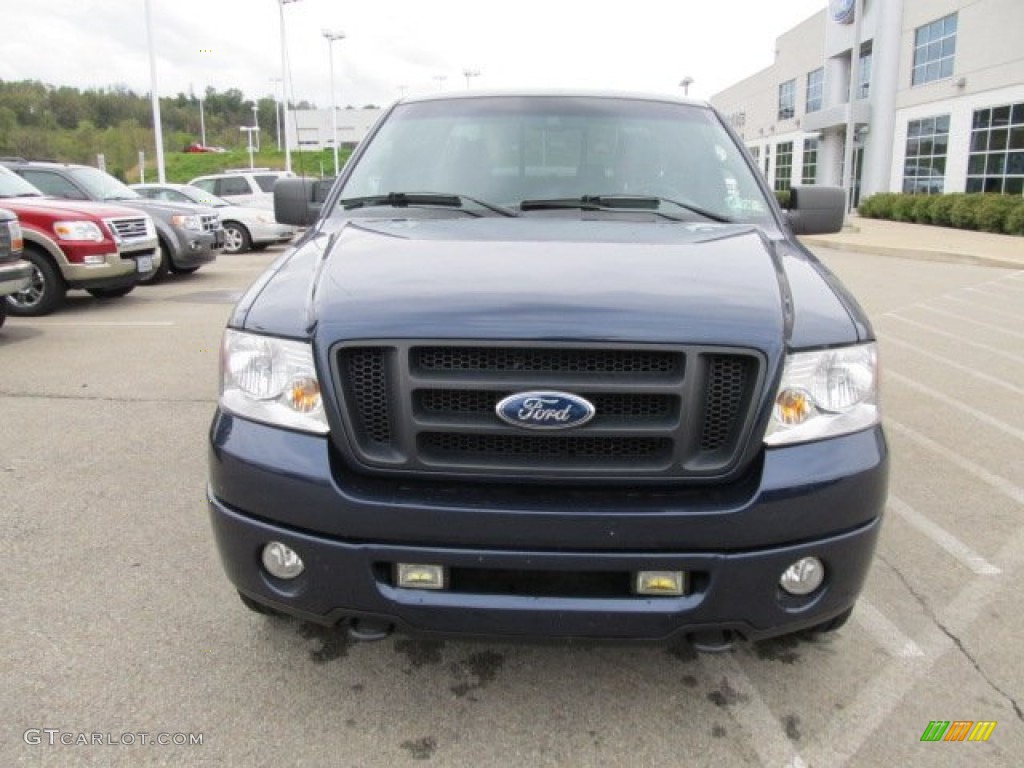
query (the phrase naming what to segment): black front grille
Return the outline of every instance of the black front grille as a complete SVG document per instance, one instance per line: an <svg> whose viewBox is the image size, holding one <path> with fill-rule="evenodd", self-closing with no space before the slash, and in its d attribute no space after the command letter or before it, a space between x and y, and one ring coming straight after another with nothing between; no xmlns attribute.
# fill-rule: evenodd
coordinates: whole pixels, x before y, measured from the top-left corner
<svg viewBox="0 0 1024 768"><path fill-rule="evenodd" d="M218 214L202 214L201 220L203 231L208 232L215 231L220 228L220 218Z"/></svg>
<svg viewBox="0 0 1024 768"><path fill-rule="evenodd" d="M341 356L343 381L353 400L354 410L353 419L358 435L369 442L388 447L392 443L391 402L385 367L385 350L378 347L364 347L344 351Z"/></svg>
<svg viewBox="0 0 1024 768"><path fill-rule="evenodd" d="M496 343L492 348L473 344L378 341L338 345L333 357L337 391L355 459L366 467L410 473L528 479L564 476L576 478L633 477L672 479L718 477L735 469L754 419L753 408L763 377L762 357L753 351L700 347ZM496 413L496 405L508 396L530 391L564 392L584 398L594 406L594 419L569 430L530 430L503 422Z"/></svg>
<svg viewBox="0 0 1024 768"><path fill-rule="evenodd" d="M740 425L740 412L749 395L754 370L753 359L734 355L715 355L710 358L706 378L704 415L700 445L702 451L717 452L727 445Z"/></svg>
<svg viewBox="0 0 1024 768"><path fill-rule="evenodd" d="M420 449L428 457L455 459L465 464L492 463L496 460L538 457L576 461L580 460L593 461L632 459L667 459L671 454L671 440L656 438L614 437L570 437L550 435L488 435L428 432L420 435Z"/></svg>
<svg viewBox="0 0 1024 768"><path fill-rule="evenodd" d="M604 374L671 374L680 372L681 358L672 352L571 349L534 349L458 347L423 347L416 349L413 364L414 370L447 372L460 371L501 372L534 372Z"/></svg>

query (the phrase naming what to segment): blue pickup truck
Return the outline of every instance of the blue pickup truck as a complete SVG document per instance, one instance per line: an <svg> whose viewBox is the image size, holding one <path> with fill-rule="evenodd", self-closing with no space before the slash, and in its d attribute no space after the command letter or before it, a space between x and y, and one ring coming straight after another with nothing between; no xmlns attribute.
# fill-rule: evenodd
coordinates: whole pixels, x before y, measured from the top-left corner
<svg viewBox="0 0 1024 768"><path fill-rule="evenodd" d="M273 263L235 307L223 340L220 399L210 433L209 510L226 572L248 608L331 625L343 621L356 638L379 638L394 630L451 636L637 639L690 643L704 651L787 633L835 630L848 619L866 578L879 532L887 488L888 453L879 417L876 342L866 315L839 281L794 236L839 230L844 215L841 189L796 187L784 212L738 138L709 105L683 99L615 93L475 93L402 100L388 110L328 192L303 179L282 179L274 189L277 220L309 228L296 246Z"/></svg>

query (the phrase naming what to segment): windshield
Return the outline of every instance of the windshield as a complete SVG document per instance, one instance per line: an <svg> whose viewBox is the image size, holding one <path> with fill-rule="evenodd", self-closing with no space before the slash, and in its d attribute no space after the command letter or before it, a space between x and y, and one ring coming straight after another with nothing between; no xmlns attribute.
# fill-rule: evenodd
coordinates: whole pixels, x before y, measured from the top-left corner
<svg viewBox="0 0 1024 768"><path fill-rule="evenodd" d="M79 185L85 188L92 199L104 201L115 200L137 199L141 197L136 191L131 189L112 176L98 169L89 167L73 168L71 173Z"/></svg>
<svg viewBox="0 0 1024 768"><path fill-rule="evenodd" d="M182 202L190 202L197 203L217 208L232 206L233 204L222 198L216 196L196 186L191 185L187 185L180 188L179 193L187 199Z"/></svg>
<svg viewBox="0 0 1024 768"><path fill-rule="evenodd" d="M614 208L614 195L651 196L679 202L710 213L722 220L763 223L770 220L767 203L740 150L711 110L695 106L650 100L619 98L541 96L527 97L498 96L418 102L397 106L366 148L344 184L341 199L419 192L458 194L509 207L518 207L525 201L603 197Z"/></svg>
<svg viewBox="0 0 1024 768"><path fill-rule="evenodd" d="M42 193L35 187L5 167L0 166L0 197L10 198L17 197L31 197L42 196Z"/></svg>

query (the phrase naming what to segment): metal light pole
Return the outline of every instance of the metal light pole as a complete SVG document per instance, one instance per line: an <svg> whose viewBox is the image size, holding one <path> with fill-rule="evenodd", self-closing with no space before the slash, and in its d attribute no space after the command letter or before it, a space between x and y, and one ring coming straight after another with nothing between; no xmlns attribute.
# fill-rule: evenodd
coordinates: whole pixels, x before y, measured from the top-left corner
<svg viewBox="0 0 1024 768"><path fill-rule="evenodd" d="M199 102L200 121L201 133L201 144L204 148L208 145L206 143L205 122L203 100L201 94L198 98Z"/></svg>
<svg viewBox="0 0 1024 768"><path fill-rule="evenodd" d="M439 75L432 78L438 82L438 89L443 91L445 81L447 80L447 75Z"/></svg>
<svg viewBox="0 0 1024 768"><path fill-rule="evenodd" d="M693 84L694 80L691 76L686 76L680 81L679 86L683 88L684 93L684 97L688 97L688 92L689 86Z"/></svg>
<svg viewBox="0 0 1024 768"><path fill-rule="evenodd" d="M277 150L281 151L281 126L280 103L276 88L274 90L275 111L276 129L276 142ZM272 77L270 80L275 83L282 82L281 78Z"/></svg>
<svg viewBox="0 0 1024 768"><path fill-rule="evenodd" d="M250 170L254 170L254 156L253 133L257 131L257 128L250 126L240 126L239 130L248 134L248 151L250 159Z"/></svg>
<svg viewBox="0 0 1024 768"><path fill-rule="evenodd" d="M163 148L162 128L157 81L155 57L153 41L152 21L150 0L146 0L145 9L149 50L149 57L151 80L151 99L157 159L158 180L162 184L166 181Z"/></svg>
<svg viewBox="0 0 1024 768"><path fill-rule="evenodd" d="M253 116L254 121L253 128L256 134L256 151L258 152L260 149L259 130L258 117L258 105L255 101L252 106Z"/></svg>
<svg viewBox="0 0 1024 768"><path fill-rule="evenodd" d="M290 131L287 112L289 100L288 77L286 47L284 5L299 1L297 0L278 0L279 7L280 29L281 63L283 90L283 111L285 158L285 171L292 171Z"/></svg>
<svg viewBox="0 0 1024 768"><path fill-rule="evenodd" d="M326 29L321 32L328 42L329 52L330 78L331 102L332 132L332 140L334 171L335 178L339 173L337 110L335 95L334 67L333 62L333 42L345 39L345 34L341 32L331 31Z"/></svg>
<svg viewBox="0 0 1024 768"><path fill-rule="evenodd" d="M466 83L467 91L470 87L472 78L479 77L481 73L479 70L469 69L465 69L463 73L466 79Z"/></svg>

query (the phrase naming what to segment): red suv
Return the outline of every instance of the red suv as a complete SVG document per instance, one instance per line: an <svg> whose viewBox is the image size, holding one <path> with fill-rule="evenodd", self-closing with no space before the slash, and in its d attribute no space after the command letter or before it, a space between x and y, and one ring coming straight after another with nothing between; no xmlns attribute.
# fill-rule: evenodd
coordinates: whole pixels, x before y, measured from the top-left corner
<svg viewBox="0 0 1024 768"><path fill-rule="evenodd" d="M49 314L63 303L68 289L84 289L98 298L111 298L126 295L141 280L155 273L161 261L155 227L149 216L136 210L99 203L58 200L45 197L39 190L4 167L0 167L0 202L19 217L24 241L23 259L32 264L32 274L26 289L5 297L10 315L35 316Z"/></svg>

